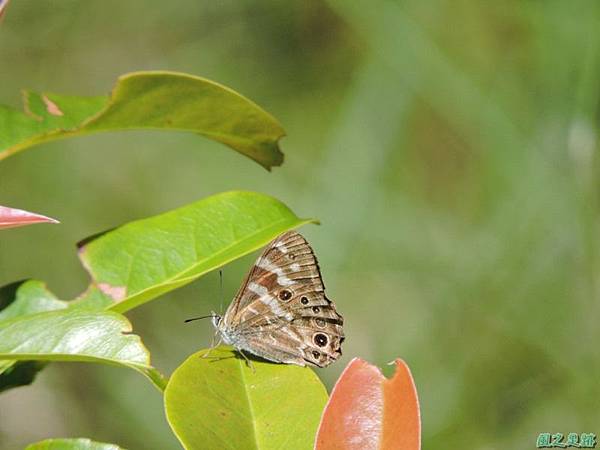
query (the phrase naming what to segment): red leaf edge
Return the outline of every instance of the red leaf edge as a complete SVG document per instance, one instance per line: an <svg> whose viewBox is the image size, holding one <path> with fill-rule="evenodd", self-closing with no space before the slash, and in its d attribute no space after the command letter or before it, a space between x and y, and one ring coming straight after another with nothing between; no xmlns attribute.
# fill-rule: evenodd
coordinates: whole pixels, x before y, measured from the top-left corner
<svg viewBox="0 0 600 450"><path fill-rule="evenodd" d="M419 404L414 380L406 363L400 359L395 360L396 371L392 379L386 379L378 368L359 358L354 358L347 366L336 383L323 413L315 442L315 450L419 450L421 446L421 425Z"/></svg>
<svg viewBox="0 0 600 450"><path fill-rule="evenodd" d="M22 226L38 223L59 223L56 219L22 210L0 206L0 229L12 228Z"/></svg>

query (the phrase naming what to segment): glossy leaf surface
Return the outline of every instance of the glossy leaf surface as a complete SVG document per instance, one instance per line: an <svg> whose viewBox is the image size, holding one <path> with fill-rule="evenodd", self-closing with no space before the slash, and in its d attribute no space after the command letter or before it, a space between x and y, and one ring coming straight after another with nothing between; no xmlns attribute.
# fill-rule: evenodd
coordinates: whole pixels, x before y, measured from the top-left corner
<svg viewBox="0 0 600 450"><path fill-rule="evenodd" d="M0 321L0 360L17 361L83 361L100 362L133 368L147 376L160 388L164 381L150 365L149 354L138 336L130 334L132 326L125 317L113 312L72 311L68 309L59 310L21 316Z"/></svg>
<svg viewBox="0 0 600 450"><path fill-rule="evenodd" d="M92 441L89 439L80 438L76 439L50 439L29 445L25 450L125 450L123 448L113 444L101 443Z"/></svg>
<svg viewBox="0 0 600 450"><path fill-rule="evenodd" d="M48 290L44 283L36 280L27 280L25 281L16 283L0 288L0 323L4 320L35 313L63 309L67 308L70 303L60 300Z"/></svg>
<svg viewBox="0 0 600 450"><path fill-rule="evenodd" d="M255 371L248 367L246 361L228 347L219 347L211 352L208 358L202 358L206 351L199 352L189 357L173 374L165 392L165 404L168 421L177 436L186 449L293 449L307 449L312 447L320 416L327 399L326 390L314 372L308 368L251 360Z"/></svg>
<svg viewBox="0 0 600 450"><path fill-rule="evenodd" d="M25 113L0 105L0 160L27 148L47 141L97 132L136 129L150 129L194 132L224 144L257 162L267 169L282 164L283 156L277 142L286 133L276 119L246 98L226 87L206 79L186 74L162 71L128 73L120 77L110 96L78 97L26 91L24 97Z"/></svg>
<svg viewBox="0 0 600 450"><path fill-rule="evenodd" d="M29 314L66 308L68 303L57 299L46 287L44 283L34 280L26 280L8 285L0 288L0 322L12 318ZM37 373L44 367L45 363L38 361L18 361L5 359L0 361L0 391L29 384L33 382Z"/></svg>
<svg viewBox="0 0 600 450"><path fill-rule="evenodd" d="M74 301L67 302L57 299L41 282L32 280L13 284L0 289L0 326L18 319L31 334L47 332L39 342L72 337L81 325L74 319L84 317L90 320L107 309L124 312L194 280L204 274L265 245L279 234L310 221L299 218L279 201L261 194L248 192L229 192L216 195L158 216L130 223L85 241L80 248L81 261L92 276L92 282L86 291ZM7 352L0 360L0 390L30 383L43 364L27 364L26 361L75 360L105 361L97 355L73 352L57 353L44 349L33 351ZM124 362L130 367L136 368L149 377L158 388L163 389L167 381L152 367L141 368ZM17 338L11 343L16 347L19 339L36 342L24 329L12 325L5 337ZM81 346L86 339L95 340L95 335L79 334ZM38 317L39 313L51 311L57 313ZM56 327L53 320L62 321L62 326Z"/></svg>
<svg viewBox="0 0 600 450"><path fill-rule="evenodd" d="M274 198L258 193L234 191L212 196L197 202L155 217L132 222L85 243L80 249L80 258L92 277L94 284L114 301L113 310L123 312L146 302L164 293L195 280L200 276L265 245L279 234L311 221L298 218L290 209Z"/></svg>

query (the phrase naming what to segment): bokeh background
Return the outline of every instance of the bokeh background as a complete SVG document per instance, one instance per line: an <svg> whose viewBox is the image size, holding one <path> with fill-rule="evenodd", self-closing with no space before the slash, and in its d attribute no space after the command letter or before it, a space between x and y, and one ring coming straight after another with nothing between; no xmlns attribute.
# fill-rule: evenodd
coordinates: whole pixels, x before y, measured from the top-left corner
<svg viewBox="0 0 600 450"><path fill-rule="evenodd" d="M224 190L247 189L275 195L300 215L318 217L323 225L303 228L319 256L328 292L346 318L347 341L341 362L318 372L329 388L351 357L360 356L390 371L386 363L401 356L412 368L421 399L424 449L533 449L539 432L600 432L600 357L598 143L600 96L600 1L571 0L481 2L472 0L328 1L225 0L221 1L14 0L0 24L0 102L20 108L20 88L84 95L107 94L118 75L138 69L169 69L201 75L226 84L257 102L283 122L288 134L282 142L286 163L271 173L222 145L188 134L149 132L111 133L44 144L0 163L0 203L58 217L63 224L10 230L0 234L0 285L28 277L44 280L63 299L75 298L89 282L77 259L74 244L83 237L132 220L160 213ZM134 449L179 449L164 418L160 395L136 372L97 365L52 364L33 385L0 394L0 449L12 450L46 437L88 437ZM128 314L160 369L169 374L186 356L210 343L210 323L182 324L183 319L220 308L219 275L213 274ZM231 299L253 259L255 254L225 267L225 299Z"/></svg>

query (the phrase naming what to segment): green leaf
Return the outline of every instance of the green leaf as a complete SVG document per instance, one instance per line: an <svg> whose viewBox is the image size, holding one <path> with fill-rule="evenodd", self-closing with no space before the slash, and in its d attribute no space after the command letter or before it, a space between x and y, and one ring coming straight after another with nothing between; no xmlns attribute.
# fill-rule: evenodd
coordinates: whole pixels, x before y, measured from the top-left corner
<svg viewBox="0 0 600 450"><path fill-rule="evenodd" d="M89 439L83 438L76 439L50 439L29 445L25 450L123 450L122 447L112 444L94 442Z"/></svg>
<svg viewBox="0 0 600 450"><path fill-rule="evenodd" d="M131 332L131 325L125 317L113 312L72 311L68 309L27 315L0 321L0 360L73 361L85 361L100 362L132 368L144 374L162 390L164 382L159 375L150 365L149 354L138 336L126 333Z"/></svg>
<svg viewBox="0 0 600 450"><path fill-rule="evenodd" d="M209 358L202 358L208 350L201 351L188 358L173 374L165 392L165 407L168 420L173 430L185 448L189 450L211 448L234 449L312 449L320 417L327 400L326 390L313 371L308 368L252 360L253 371L239 355L226 346L211 350Z"/></svg>
<svg viewBox="0 0 600 450"><path fill-rule="evenodd" d="M5 303L8 305L0 311L0 321L24 315L33 314L40 312L62 309L67 308L68 302L62 301L56 298L47 288L43 282L35 280L29 280L21 282L15 283L10 285L0 288L0 304ZM12 295L12 300L9 299Z"/></svg>
<svg viewBox="0 0 600 450"><path fill-rule="evenodd" d="M155 71L130 73L120 77L110 96L82 97L30 92L24 92L25 114L5 106L0 106L0 160L27 148L48 141L102 131L110 131L134 129L178 130L197 133L226 145L257 162L267 169L283 163L283 156L277 143L285 133L278 121L251 101L225 86L199 77L173 72Z"/></svg>
<svg viewBox="0 0 600 450"><path fill-rule="evenodd" d="M258 193L234 191L216 195L158 216L130 223L86 243L80 250L80 257L83 264L90 273L94 283L100 290L114 299L113 311L125 312L160 295L190 282L202 275L263 246L282 232L312 221L298 218L290 209L274 198Z"/></svg>
<svg viewBox="0 0 600 450"><path fill-rule="evenodd" d="M134 222L86 240L80 249L80 256L83 264L92 276L92 282L84 294L74 301L65 302L56 298L41 282L32 280L13 284L0 289L0 339L7 343L9 334L19 332L18 340L11 342L16 347L19 341L36 342L34 338L39 335L38 342L44 342L71 337L82 325L76 320L68 322L69 318L85 317L92 322L94 318L103 320L100 312L106 309L123 312L142 304L166 292L188 283L202 275L263 246L281 233L311 221L299 218L282 203L268 196L249 192L229 192L210 197L195 203L155 217ZM97 355L78 352L62 354L46 350L29 353L21 348L19 352L8 352L0 358L0 390L30 383L35 373L43 365L25 365L24 360L59 360L63 361L98 360ZM142 372L161 390L166 386L166 379L148 364L144 367L131 366ZM14 321L23 327L12 326L3 339L1 327ZM81 344L96 337L82 335ZM39 315L45 311L55 311L56 314ZM123 338L120 332L112 337ZM65 326L56 327L56 321Z"/></svg>
<svg viewBox="0 0 600 450"><path fill-rule="evenodd" d="M4 286L0 287L0 313L4 309L10 305L16 300L17 292L18 288L26 281L20 280L22 281L17 281Z"/></svg>
<svg viewBox="0 0 600 450"><path fill-rule="evenodd" d="M0 288L0 321L24 315L53 310L63 309L67 307L68 303L57 299L46 287L44 283L34 280L27 280L10 284ZM0 392L7 389L30 384L34 381L36 374L46 365L38 362L18 362L14 360L0 360Z"/></svg>
<svg viewBox="0 0 600 450"><path fill-rule="evenodd" d="M45 367L47 363L39 361L24 361L4 360L0 360L0 393L6 390L18 387L29 385L34 381L38 373Z"/></svg>

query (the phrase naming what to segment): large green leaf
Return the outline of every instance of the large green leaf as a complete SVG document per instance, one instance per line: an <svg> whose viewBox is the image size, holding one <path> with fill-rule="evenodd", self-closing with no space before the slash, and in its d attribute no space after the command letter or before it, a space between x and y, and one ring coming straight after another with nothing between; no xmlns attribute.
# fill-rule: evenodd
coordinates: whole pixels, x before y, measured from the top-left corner
<svg viewBox="0 0 600 450"><path fill-rule="evenodd" d="M68 303L57 299L46 287L44 283L34 280L26 280L24 281L16 282L0 288L0 321L20 316L40 312L67 308ZM37 373L46 365L37 361L24 361L18 362L14 360L0 360L0 391L32 383Z"/></svg>
<svg viewBox="0 0 600 450"><path fill-rule="evenodd" d="M110 311L100 312L63 310L59 310L26 315L0 321L0 360L73 361L87 361L100 362L133 368L150 378L158 388L163 388L164 381L155 369L150 366L149 354L138 336L130 334L132 326L124 316Z"/></svg>
<svg viewBox="0 0 600 450"><path fill-rule="evenodd" d="M92 282L86 291L75 301L67 302L57 299L41 282L32 280L13 284L0 289L0 327L15 321L23 327L11 326L4 336L18 337L11 342L16 348L19 340L31 343L71 338L82 324L67 319L84 317L93 322L94 316L100 322L106 318L100 313L107 309L123 312L142 304L166 292L193 281L201 275L263 246L282 232L311 221L300 219L282 203L268 196L247 192L229 192L210 197L195 203L155 217L133 222L85 241L80 248L80 256L83 264L92 276ZM65 361L82 360L111 362L102 359L96 354L55 352L38 348L35 352L29 353L20 348L18 352L8 352L0 358L0 390L30 383L43 364L25 362L57 360ZM164 387L165 381L155 369L118 362L141 371L159 387ZM92 345L96 336L81 334L81 339L90 339ZM55 311L55 314L39 315L45 311ZM56 327L54 321L61 322L62 327ZM113 338L123 338L120 331Z"/></svg>
<svg viewBox="0 0 600 450"><path fill-rule="evenodd" d="M25 281L16 283L0 288L0 305L3 303L2 298L7 303L6 307L0 310L0 322L4 320L20 316L42 312L67 308L68 302L62 301L49 291L43 282L35 280L27 280Z"/></svg>
<svg viewBox="0 0 600 450"><path fill-rule="evenodd" d="M186 449L311 449L313 445L321 414L327 401L327 392L312 369L252 360L252 368L248 367L244 359L227 347L220 347L211 351L210 356L204 359L205 350L192 355L173 373L165 392L165 405L168 421L177 436Z"/></svg>
<svg viewBox="0 0 600 450"><path fill-rule="evenodd" d="M120 77L110 96L81 97L29 92L24 95L25 113L0 105L0 160L27 148L47 141L97 132L133 129L155 129L187 131L197 133L227 145L269 169L282 163L283 155L279 149L278 141L285 133L278 121L251 101L225 86L199 77L174 72L157 71L129 73Z"/></svg>
<svg viewBox="0 0 600 450"><path fill-rule="evenodd" d="M91 289L86 294L89 300L84 303L71 303L60 300L48 290L43 282L36 280L26 280L24 281L16 282L0 288L0 322L7 319L48 311L64 309L68 307L74 309L101 310L106 305L111 304L110 300L96 289ZM0 360L0 391L10 388L29 384L34 380L36 373L44 367L43 363L9 360Z"/></svg>
<svg viewBox="0 0 600 450"><path fill-rule="evenodd" d="M234 191L216 195L158 216L130 223L87 242L80 249L80 258L92 277L95 286L115 300L112 310L123 312L146 302L168 291L189 283L202 275L263 246L279 234L285 231L311 221L299 218L286 206L272 197L256 193Z"/></svg>
<svg viewBox="0 0 600 450"><path fill-rule="evenodd" d="M112 444L94 442L89 439L83 438L79 438L75 439L50 439L29 445L25 450L123 450L122 447Z"/></svg>

